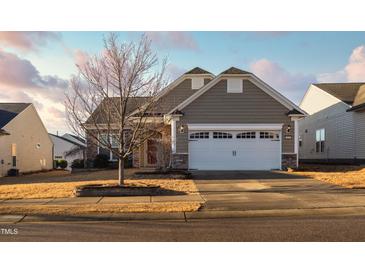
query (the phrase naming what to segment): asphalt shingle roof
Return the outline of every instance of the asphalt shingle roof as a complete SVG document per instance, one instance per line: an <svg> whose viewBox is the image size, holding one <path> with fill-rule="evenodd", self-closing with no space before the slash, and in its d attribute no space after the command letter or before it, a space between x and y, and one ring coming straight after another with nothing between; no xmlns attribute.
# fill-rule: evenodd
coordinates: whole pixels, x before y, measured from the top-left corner
<svg viewBox="0 0 365 274"><path fill-rule="evenodd" d="M322 83L318 84L313 85L321 89L335 97L340 100L350 105L354 105L355 99L357 97L359 90L364 88L365 83ZM361 104L361 100L357 100L356 105Z"/></svg>
<svg viewBox="0 0 365 274"><path fill-rule="evenodd" d="M232 67L222 72L221 74L253 74L250 72L239 69L235 67Z"/></svg>
<svg viewBox="0 0 365 274"><path fill-rule="evenodd" d="M191 70L185 73L186 74L213 74L199 67L196 67Z"/></svg>
<svg viewBox="0 0 365 274"><path fill-rule="evenodd" d="M6 125L20 113L32 103L0 103L0 128L4 127Z"/></svg>

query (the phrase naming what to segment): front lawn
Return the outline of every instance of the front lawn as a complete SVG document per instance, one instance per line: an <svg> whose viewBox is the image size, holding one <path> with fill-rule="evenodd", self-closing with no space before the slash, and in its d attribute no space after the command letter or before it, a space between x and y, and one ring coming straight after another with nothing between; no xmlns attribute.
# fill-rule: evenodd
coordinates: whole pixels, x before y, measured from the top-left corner
<svg viewBox="0 0 365 274"><path fill-rule="evenodd" d="M325 182L343 186L349 188L365 188L365 167L361 166L352 166L330 165L301 165L299 169L297 170L290 171L290 173L297 175L305 176Z"/></svg>
<svg viewBox="0 0 365 274"><path fill-rule="evenodd" d="M92 184L117 184L117 170L103 170L105 171L86 172L71 174L66 171L53 171L33 174L16 177L8 177L0 178L0 199L22 199L45 198L58 198L73 197L73 191L76 186ZM126 185L143 185L147 184L161 187L161 188L178 192L184 192L188 193L197 192L197 189L193 181L181 178L167 175L163 176L135 175L136 169L126 169Z"/></svg>
<svg viewBox="0 0 365 274"><path fill-rule="evenodd" d="M60 198L74 197L73 192L76 186L95 184L117 184L117 170L103 170L105 171L86 172L71 174L66 171L53 171L33 174L16 177L10 177L0 178L0 200L25 199ZM12 205L4 203L0 203L0 214L35 214L58 215L77 215L103 213L147 212L180 212L195 211L200 208L201 203L194 201L188 201L184 202L155 202L102 204L96 203L74 205L76 204L55 205L49 204L44 205L24 204L25 205L17 204ZM197 192L196 186L192 180L185 179L180 175L135 175L136 169L126 169L126 185L152 185L179 193L184 192L187 194Z"/></svg>

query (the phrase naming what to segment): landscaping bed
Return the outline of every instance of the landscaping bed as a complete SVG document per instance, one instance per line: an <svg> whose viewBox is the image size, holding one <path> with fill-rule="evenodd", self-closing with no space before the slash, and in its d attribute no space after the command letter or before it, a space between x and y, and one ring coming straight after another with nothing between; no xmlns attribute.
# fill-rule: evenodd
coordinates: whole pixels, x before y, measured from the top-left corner
<svg viewBox="0 0 365 274"><path fill-rule="evenodd" d="M318 180L333 184L339 185L348 188L365 188L365 166L341 165L316 165L302 164L299 169L294 170L290 170L289 173L296 175L305 176Z"/></svg>
<svg viewBox="0 0 365 274"><path fill-rule="evenodd" d="M175 195L181 195L188 194L185 192L168 189L162 188L160 186L152 185L129 185L125 186L115 185L84 185L75 187L74 192L75 197L100 197L102 196L107 197L130 196L152 196Z"/></svg>

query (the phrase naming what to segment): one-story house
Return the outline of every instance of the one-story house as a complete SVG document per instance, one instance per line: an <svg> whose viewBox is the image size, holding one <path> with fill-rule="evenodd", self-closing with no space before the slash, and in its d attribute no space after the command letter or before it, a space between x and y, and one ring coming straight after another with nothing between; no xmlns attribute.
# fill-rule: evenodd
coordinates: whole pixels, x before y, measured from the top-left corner
<svg viewBox="0 0 365 274"><path fill-rule="evenodd" d="M49 170L53 168L53 144L34 106L29 103L0 103L0 129L2 133L0 137L0 176L6 176L9 169L17 169L21 172L30 172L44 170Z"/></svg>
<svg viewBox="0 0 365 274"><path fill-rule="evenodd" d="M360 83L328 83L312 84L308 89L300 104L301 108L310 115L299 121L300 137L300 161L310 163L339 163L344 164L365 163L365 82Z"/></svg>
<svg viewBox="0 0 365 274"><path fill-rule="evenodd" d="M298 166L298 120L306 115L304 111L277 91L264 82L252 73L232 67L216 76L206 70L196 67L182 75L170 84L156 99L160 103L158 111L163 118L171 148L170 167L177 169L202 170L266 170L281 169ZM134 167L154 167L158 165L157 156L159 148L155 139L149 139L132 154ZM106 153L111 160L115 159L112 154L101 147L87 135L87 156L89 160L99 153Z"/></svg>
<svg viewBox="0 0 365 274"><path fill-rule="evenodd" d="M66 169L70 170L72 163L75 159L84 159L84 150L86 149L86 145L85 141L81 138L77 136L67 133L61 136L49 133L50 137L54 145L54 160L67 160L67 165Z"/></svg>

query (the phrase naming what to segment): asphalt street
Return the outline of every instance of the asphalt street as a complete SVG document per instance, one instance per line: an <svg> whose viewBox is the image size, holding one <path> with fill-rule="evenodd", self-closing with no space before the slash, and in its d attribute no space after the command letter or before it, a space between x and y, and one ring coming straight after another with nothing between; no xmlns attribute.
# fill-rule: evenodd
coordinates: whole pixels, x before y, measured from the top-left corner
<svg viewBox="0 0 365 274"><path fill-rule="evenodd" d="M324 217L249 218L192 220L187 222L181 221L151 221L105 222L35 222L11 224L0 223L0 241L107 241L134 242L145 241L149 242L160 241L200 242L213 241L235 241L239 242L252 241L256 242L271 241L365 241L365 217L350 216L346 217Z"/></svg>

